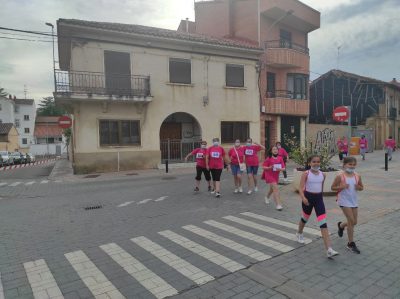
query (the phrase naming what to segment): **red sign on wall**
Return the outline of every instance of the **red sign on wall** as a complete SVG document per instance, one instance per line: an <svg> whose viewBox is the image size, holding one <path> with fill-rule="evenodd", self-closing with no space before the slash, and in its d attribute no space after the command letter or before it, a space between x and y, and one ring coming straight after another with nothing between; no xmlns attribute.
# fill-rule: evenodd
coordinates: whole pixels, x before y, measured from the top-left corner
<svg viewBox="0 0 400 299"><path fill-rule="evenodd" d="M58 123L59 127L63 128L64 129L70 128L72 125L72 119L70 117L66 116L62 116L58 119Z"/></svg>
<svg viewBox="0 0 400 299"><path fill-rule="evenodd" d="M348 121L349 117L349 111L348 107L344 106L340 106L340 107L335 108L333 112L333 119L338 122L343 122Z"/></svg>

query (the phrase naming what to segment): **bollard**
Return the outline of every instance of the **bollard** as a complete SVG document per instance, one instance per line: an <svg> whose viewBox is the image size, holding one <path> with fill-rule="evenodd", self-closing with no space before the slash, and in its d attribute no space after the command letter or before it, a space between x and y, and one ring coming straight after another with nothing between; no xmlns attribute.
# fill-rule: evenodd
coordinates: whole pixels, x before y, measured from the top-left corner
<svg viewBox="0 0 400 299"><path fill-rule="evenodd" d="M168 160L169 159L165 160L166 169L166 173L168 173L169 169L168 168Z"/></svg>
<svg viewBox="0 0 400 299"><path fill-rule="evenodd" d="M385 153L385 171L388 171L388 153Z"/></svg>

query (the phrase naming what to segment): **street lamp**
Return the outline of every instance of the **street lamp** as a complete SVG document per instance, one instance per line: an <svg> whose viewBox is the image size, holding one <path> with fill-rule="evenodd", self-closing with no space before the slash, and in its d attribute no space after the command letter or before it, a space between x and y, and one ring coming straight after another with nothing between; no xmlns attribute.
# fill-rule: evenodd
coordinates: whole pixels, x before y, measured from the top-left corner
<svg viewBox="0 0 400 299"><path fill-rule="evenodd" d="M56 91L56 82L55 65L55 47L54 42L55 44L54 33L54 25L51 23L47 22L44 24L52 28L52 42L53 58L53 70L54 86L54 91Z"/></svg>

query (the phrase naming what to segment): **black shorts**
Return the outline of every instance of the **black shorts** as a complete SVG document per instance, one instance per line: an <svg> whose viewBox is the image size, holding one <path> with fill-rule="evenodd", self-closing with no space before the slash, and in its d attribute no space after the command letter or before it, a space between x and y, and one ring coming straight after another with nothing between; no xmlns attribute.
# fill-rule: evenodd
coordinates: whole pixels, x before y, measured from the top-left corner
<svg viewBox="0 0 400 299"><path fill-rule="evenodd" d="M211 174L213 181L218 182L216 181L220 181L220 178L222 173L222 169L210 169Z"/></svg>
<svg viewBox="0 0 400 299"><path fill-rule="evenodd" d="M201 180L201 174L204 173L204 178L205 176L206 181L210 181L211 180L210 171L205 168L198 166L196 166L196 175L195 179L199 181Z"/></svg>

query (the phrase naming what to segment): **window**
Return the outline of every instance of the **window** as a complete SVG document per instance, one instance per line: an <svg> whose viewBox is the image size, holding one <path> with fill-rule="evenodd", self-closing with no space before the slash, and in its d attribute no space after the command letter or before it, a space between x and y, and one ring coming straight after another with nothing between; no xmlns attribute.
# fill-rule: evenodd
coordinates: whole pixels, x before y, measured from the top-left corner
<svg viewBox="0 0 400 299"><path fill-rule="evenodd" d="M100 138L100 146L121 145L140 145L140 121L124 120L100 120L99 126Z"/></svg>
<svg viewBox="0 0 400 299"><path fill-rule="evenodd" d="M27 143L27 138L22 138L22 144L26 145Z"/></svg>
<svg viewBox="0 0 400 299"><path fill-rule="evenodd" d="M291 32L281 29L280 32L280 47L283 48L291 48L292 46L292 37Z"/></svg>
<svg viewBox="0 0 400 299"><path fill-rule="evenodd" d="M15 105L14 107L14 111L15 113L19 113L19 109L20 110L18 105Z"/></svg>
<svg viewBox="0 0 400 299"><path fill-rule="evenodd" d="M308 76L303 74L288 74L287 81L287 89L289 94L292 99L307 99L307 94Z"/></svg>
<svg viewBox="0 0 400 299"><path fill-rule="evenodd" d="M224 143L233 143L236 139L240 139L241 141L245 141L249 136L249 123L247 122L221 122L221 142Z"/></svg>
<svg viewBox="0 0 400 299"><path fill-rule="evenodd" d="M30 129L28 128L24 128L24 132L26 133L30 133Z"/></svg>
<svg viewBox="0 0 400 299"><path fill-rule="evenodd" d="M226 86L233 87L244 87L244 67L243 65L239 65L227 64L226 67Z"/></svg>
<svg viewBox="0 0 400 299"><path fill-rule="evenodd" d="M191 84L191 61L187 59L184 59L170 58L169 63L169 73L170 83L172 83Z"/></svg>
<svg viewBox="0 0 400 299"><path fill-rule="evenodd" d="M20 120L19 119L15 119L15 127L18 128L20 127Z"/></svg>
<svg viewBox="0 0 400 299"><path fill-rule="evenodd" d="M275 73L267 72L267 97L274 98L275 98L276 94L275 96L276 89L275 88L276 79L276 75Z"/></svg>
<svg viewBox="0 0 400 299"><path fill-rule="evenodd" d="M29 115L24 115L24 119L25 121L29 121Z"/></svg>

